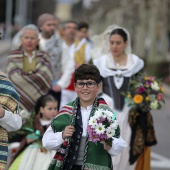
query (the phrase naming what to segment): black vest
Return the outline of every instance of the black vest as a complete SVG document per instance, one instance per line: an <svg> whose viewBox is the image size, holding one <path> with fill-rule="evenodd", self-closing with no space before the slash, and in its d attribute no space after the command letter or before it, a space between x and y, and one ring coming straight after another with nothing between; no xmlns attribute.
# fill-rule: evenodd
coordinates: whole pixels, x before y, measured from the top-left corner
<svg viewBox="0 0 170 170"><path fill-rule="evenodd" d="M83 129L82 118L81 114L80 107L78 107L75 123L75 127L76 131L74 133L72 137L72 139L70 147L69 152L66 158L63 169L66 170L71 170L72 166L75 164L78 154L79 147L81 138L82 137Z"/></svg>

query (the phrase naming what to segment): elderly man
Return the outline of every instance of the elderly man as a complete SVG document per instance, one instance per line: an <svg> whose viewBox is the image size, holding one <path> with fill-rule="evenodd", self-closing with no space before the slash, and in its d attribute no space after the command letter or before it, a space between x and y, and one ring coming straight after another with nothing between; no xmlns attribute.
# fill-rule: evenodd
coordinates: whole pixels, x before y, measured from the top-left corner
<svg viewBox="0 0 170 170"><path fill-rule="evenodd" d="M40 31L39 39L40 39L39 45L42 50L47 52L50 56L53 69L54 77L52 90L51 92L58 100L60 103L61 94L61 90L67 87L70 83L71 77L71 73L72 73L74 69L74 65L73 61L69 61L68 58L69 53L68 51L63 49L61 44L62 44L60 39L56 35L55 31L56 27L56 18L52 15L47 13L43 13L45 14L40 15L37 21L38 26Z"/></svg>
<svg viewBox="0 0 170 170"><path fill-rule="evenodd" d="M8 152L8 132L19 130L22 125L22 120L20 116L18 114L19 96L17 92L15 90L12 84L4 73L0 72L0 170L5 170L6 168Z"/></svg>

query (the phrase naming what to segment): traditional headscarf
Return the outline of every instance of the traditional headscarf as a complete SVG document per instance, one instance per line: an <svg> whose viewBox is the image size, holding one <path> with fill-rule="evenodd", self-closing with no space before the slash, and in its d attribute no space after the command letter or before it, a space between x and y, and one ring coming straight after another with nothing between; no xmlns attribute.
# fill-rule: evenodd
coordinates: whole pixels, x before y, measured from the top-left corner
<svg viewBox="0 0 170 170"><path fill-rule="evenodd" d="M131 41L129 31L126 29L117 25L113 25L115 24L108 26L104 32L99 35L95 35L92 37L93 47L94 47L92 51L91 52L92 57L93 59L96 58L100 57L110 52L110 48L109 41L111 32L115 30L116 29L122 29L127 35L127 41L128 41L127 45L125 49L125 53L127 54L131 53Z"/></svg>

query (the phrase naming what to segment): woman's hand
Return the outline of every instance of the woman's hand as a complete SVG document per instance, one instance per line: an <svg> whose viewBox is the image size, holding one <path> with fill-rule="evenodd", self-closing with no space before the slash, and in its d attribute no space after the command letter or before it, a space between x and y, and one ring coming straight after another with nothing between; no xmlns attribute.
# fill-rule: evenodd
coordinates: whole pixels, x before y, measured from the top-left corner
<svg viewBox="0 0 170 170"><path fill-rule="evenodd" d="M75 130L74 126L66 126L62 134L62 137L65 141L65 139L72 136L75 131Z"/></svg>

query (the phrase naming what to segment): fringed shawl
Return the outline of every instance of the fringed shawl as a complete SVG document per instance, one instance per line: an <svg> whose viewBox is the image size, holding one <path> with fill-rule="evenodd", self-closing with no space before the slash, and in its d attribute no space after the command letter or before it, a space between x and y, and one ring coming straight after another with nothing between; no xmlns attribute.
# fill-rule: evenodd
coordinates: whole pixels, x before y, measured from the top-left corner
<svg viewBox="0 0 170 170"><path fill-rule="evenodd" d="M7 74L8 72L9 78L13 83L14 84L17 91L21 96L20 102L20 107L25 110L30 111L33 109L36 102L39 97L47 93L51 87L53 76L52 72L50 59L48 55L44 52L36 51L36 66L34 71L28 72L28 73L23 71L23 52L21 51L12 51L8 57Z"/></svg>

